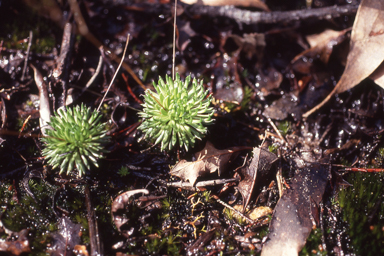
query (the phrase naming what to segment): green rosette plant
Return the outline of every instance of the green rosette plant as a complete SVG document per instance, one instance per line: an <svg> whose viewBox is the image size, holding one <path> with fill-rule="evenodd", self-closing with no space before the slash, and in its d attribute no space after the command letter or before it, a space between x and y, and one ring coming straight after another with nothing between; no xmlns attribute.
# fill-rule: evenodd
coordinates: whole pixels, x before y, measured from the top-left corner
<svg viewBox="0 0 384 256"><path fill-rule="evenodd" d="M40 140L45 144L45 148L42 150L42 154L50 165L54 168L60 167L60 174L64 172L68 174L76 167L80 177L91 168L91 163L98 168L98 159L103 158L103 154L108 152L103 146L108 142L110 137L106 135L107 132L105 123L100 123L101 117L100 112L94 111L82 104L73 108L66 107L65 109L59 109L51 118L49 124L52 129L46 129L47 136Z"/></svg>
<svg viewBox="0 0 384 256"><path fill-rule="evenodd" d="M204 89L202 81L195 80L194 78L190 87L191 77L187 76L184 82L180 80L179 74L176 74L176 79L172 81L172 78L166 75L165 81L160 77L158 83L152 82L156 92L145 90L143 109L138 115L143 118L143 122L138 128L145 133L145 138L154 141L155 145L161 143L161 150L170 150L177 144L181 147L185 147L186 150L194 145L196 139L201 140L207 132L207 125L212 124L214 120L212 118L214 111L210 106L212 95L207 96L208 92Z"/></svg>

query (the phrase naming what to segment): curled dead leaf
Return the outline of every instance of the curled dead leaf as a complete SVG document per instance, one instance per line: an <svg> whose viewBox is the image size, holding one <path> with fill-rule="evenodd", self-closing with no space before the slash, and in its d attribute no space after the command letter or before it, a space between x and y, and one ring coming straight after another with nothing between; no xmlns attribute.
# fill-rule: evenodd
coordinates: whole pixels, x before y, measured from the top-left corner
<svg viewBox="0 0 384 256"><path fill-rule="evenodd" d="M256 181L260 181L265 182L269 175L272 164L277 160L277 156L273 153L261 148L253 148L253 157L249 164L240 170L241 175L243 179L239 182L238 189L243 198L243 212L249 203L251 197L255 187Z"/></svg>
<svg viewBox="0 0 384 256"><path fill-rule="evenodd" d="M127 218L125 213L128 207L131 202L131 197L135 195L140 193L149 194L149 191L146 189L136 189L138 190L133 190L125 192L121 194L117 197L114 200L111 207L111 211L113 219L114 222L117 228L122 234L123 235L128 238L134 231L134 228L128 225L128 227L122 227L129 223L130 219Z"/></svg>
<svg viewBox="0 0 384 256"><path fill-rule="evenodd" d="M230 160L236 156L239 151L249 149L249 147L232 147L228 149L223 150L219 150L214 147L210 142L207 142L204 149L196 153L195 156L198 160L189 162L191 161L182 160L174 166L170 173L172 175L176 176L180 178L184 181L189 181L193 185L195 185L197 178L198 178L217 171L219 176L223 171Z"/></svg>

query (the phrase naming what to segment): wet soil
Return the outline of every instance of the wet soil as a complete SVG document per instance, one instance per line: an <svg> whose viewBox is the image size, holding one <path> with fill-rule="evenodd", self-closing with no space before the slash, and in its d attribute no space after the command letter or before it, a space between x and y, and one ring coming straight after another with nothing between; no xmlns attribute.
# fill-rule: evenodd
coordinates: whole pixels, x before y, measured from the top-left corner
<svg viewBox="0 0 384 256"><path fill-rule="evenodd" d="M331 91L343 72L348 38L334 47L326 65L315 55L291 62L296 56L309 48L304 36L319 33L325 29L343 30L352 26L354 15L325 19L300 20L273 24L244 24L227 17L212 17L208 14L192 16L182 4L177 19L178 34L176 56L176 70L183 78L189 74L204 81L204 86L214 96L215 123L209 127L207 136L187 152L182 149L165 152L145 139L137 127L140 121L136 111L141 110L144 90L152 87L152 82L172 72L173 21L168 1L142 3L133 1L79 1L79 7L91 34L104 46L100 51L96 42L78 31L67 1L54 1L54 5L41 5L27 1L4 2L0 8L0 23L5 25L1 32L0 87L0 222L0 254L55 255L177 255L195 254L206 255L226 254L249 255L259 254L268 233L273 211L280 197L275 173L262 174L264 178L249 193L247 213L264 208L266 212L251 223L226 206L244 205L244 199L238 189L238 181L251 164L252 150L244 150L230 163L220 177L213 173L197 180L234 179L222 185L210 185L198 188L169 186L181 180L169 174L170 168L182 159L193 161L195 153L203 149L209 140L219 151L234 147L263 147L277 155L276 169L281 171L285 190L300 177L300 161L311 162L320 169L323 189L320 200L312 205L309 237L301 255L384 255L384 185L382 172L373 173L345 171L346 166L383 169L384 94L382 89L367 79L355 88L337 96L306 121L300 116L321 101ZM121 57L128 32L131 37L124 61L133 72L122 69L102 105L101 112L112 139L107 149L111 152L83 177L78 177L76 172L66 176L47 165L41 153L39 114L39 93L31 66L24 67L25 58L40 71L47 85L52 110L56 110L63 102L63 94L73 95L73 105L83 104L96 109L118 65L111 53ZM303 0L282 5L277 1L266 1L272 12L305 9ZM114 201L121 193L145 188L149 194L140 193L124 199L113 212ZM70 57L60 60L63 39L74 40L69 45ZM100 55L104 63L88 90L82 90L97 70ZM325 1L315 1L318 7L349 4L343 1ZM63 35L66 20L74 27L72 37ZM64 64L62 76L57 80L54 75L61 60ZM33 34L32 45L28 51L29 31ZM296 197L308 198L313 191L310 187L309 192ZM122 225L116 225L117 219L124 220Z"/></svg>

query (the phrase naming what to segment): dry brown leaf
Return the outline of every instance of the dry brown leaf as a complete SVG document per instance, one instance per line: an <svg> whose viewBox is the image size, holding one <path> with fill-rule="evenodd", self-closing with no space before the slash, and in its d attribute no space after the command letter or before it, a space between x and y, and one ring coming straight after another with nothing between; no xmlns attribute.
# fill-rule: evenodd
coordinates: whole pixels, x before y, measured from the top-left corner
<svg viewBox="0 0 384 256"><path fill-rule="evenodd" d="M293 255L297 256L299 252L304 246L313 227L313 220L316 220L315 210L322 200L323 196L328 180L328 170L323 164L314 163L300 169L297 169L295 174L290 183L290 189L287 189L279 200L274 210L273 216L270 222L268 240L263 246L261 256L284 256ZM304 160L302 157L300 161Z"/></svg>
<svg viewBox="0 0 384 256"><path fill-rule="evenodd" d="M265 38L265 34L261 33L251 33L249 34L245 33L242 37L237 35L230 35L229 37L233 39L234 41L239 47L246 55L248 59L251 59L255 54L260 62L263 57L264 51L264 50L266 46Z"/></svg>
<svg viewBox="0 0 384 256"><path fill-rule="evenodd" d="M265 149L255 147L253 150L253 157L249 165L245 166L246 167L240 169L240 174L241 172L242 179L239 183L237 188L243 198L243 210L245 210L248 205L252 195L255 188L255 183L265 182L268 178L273 163L277 160L277 156L273 153Z"/></svg>
<svg viewBox="0 0 384 256"><path fill-rule="evenodd" d="M187 22L181 21L178 25L178 30L177 47L183 52L191 41L191 38L197 35L197 33L191 28L190 23L188 20Z"/></svg>
<svg viewBox="0 0 384 256"><path fill-rule="evenodd" d="M244 213L250 220L256 221L259 219L273 214L273 212L272 208L265 206L261 206L250 210ZM233 216L244 221L248 221L248 220L244 218L236 212L232 210L231 209L231 214L232 212ZM233 206L234 209L240 212L244 212L244 210L243 205L237 204Z"/></svg>
<svg viewBox="0 0 384 256"><path fill-rule="evenodd" d="M347 31L350 31L350 28L341 31L337 31L328 29L319 34L310 35L306 37L307 40L311 48L298 55L298 57L295 57L294 60L304 55L309 52L314 52L310 55L320 55L320 60L324 63L328 63L329 58L333 50L333 47L339 44L345 40Z"/></svg>
<svg viewBox="0 0 384 256"><path fill-rule="evenodd" d="M358 84L364 79L368 77L377 69L384 59L384 1L370 0L362 0L356 15L356 18L352 30L350 48L345 69L342 76L332 92L318 105L303 115L304 118L306 118L322 106L336 93L340 93L352 88Z"/></svg>
<svg viewBox="0 0 384 256"><path fill-rule="evenodd" d="M383 88L384 88L384 63L383 61L380 65L369 77L371 79L378 85Z"/></svg>
<svg viewBox="0 0 384 256"><path fill-rule="evenodd" d="M170 172L170 174L176 176L180 178L184 181L189 181L193 185L195 185L197 178L201 177L213 172L218 171L219 177L221 173L225 168L229 161L233 158L235 154L242 150L249 149L249 147L232 147L228 149L223 150L219 150L214 147L210 142L207 142L204 149L196 153L195 156L198 160L191 162L183 160L176 164Z"/></svg>
<svg viewBox="0 0 384 256"><path fill-rule="evenodd" d="M242 0L181 0L181 2L183 2L187 4L199 4L211 6L215 6L232 5L246 7L253 7L258 8L265 11L270 11L268 7L265 3L260 0L246 0L248 1Z"/></svg>

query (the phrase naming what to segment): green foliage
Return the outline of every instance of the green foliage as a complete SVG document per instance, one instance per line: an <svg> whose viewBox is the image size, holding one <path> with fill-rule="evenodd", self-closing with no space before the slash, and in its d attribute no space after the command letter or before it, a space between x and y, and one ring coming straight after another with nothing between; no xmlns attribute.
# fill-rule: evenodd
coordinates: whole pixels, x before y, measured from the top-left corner
<svg viewBox="0 0 384 256"><path fill-rule="evenodd" d="M277 124L278 129L282 135L283 136L287 135L291 129L291 123L288 121L283 121Z"/></svg>
<svg viewBox="0 0 384 256"><path fill-rule="evenodd" d="M48 136L41 139L45 144L45 147L42 151L43 156L47 159L48 163L54 168L60 167L60 173L66 172L68 174L76 167L81 177L90 167L90 162L98 168L98 159L102 158L104 153L109 152L104 149L104 145L109 141L109 136L106 135L105 123L100 123L101 115L97 112L83 105L72 108L60 109L52 116L49 125L53 128L46 130Z"/></svg>
<svg viewBox="0 0 384 256"><path fill-rule="evenodd" d="M322 241L322 233L321 229L318 228L313 230L312 229L311 233L308 238L304 247L301 251L299 255L301 256L312 255L323 256L327 255L327 252L323 250L321 252L319 249L319 245L321 245Z"/></svg>
<svg viewBox="0 0 384 256"><path fill-rule="evenodd" d="M9 49L16 49L27 50L28 42L23 40L29 37L29 32L32 31L34 40L32 41L31 52L42 53L50 53L55 46L56 48L56 42L54 34L61 31L59 27L53 26L51 21L39 15L35 12L32 12L30 7L24 5L20 2L18 6L17 10L14 10L14 16L3 23L2 29L0 35L0 40L3 42L2 47ZM6 8L7 4L2 8Z"/></svg>
<svg viewBox="0 0 384 256"><path fill-rule="evenodd" d="M277 149L280 147L276 144L272 144L268 146L268 151L273 153L277 153Z"/></svg>
<svg viewBox="0 0 384 256"><path fill-rule="evenodd" d="M129 175L129 168L126 166L122 166L119 170L118 172L121 177L123 177Z"/></svg>
<svg viewBox="0 0 384 256"><path fill-rule="evenodd" d="M246 86L244 88L244 94L243 99L240 105L241 105L241 109L243 110L247 110L249 106L250 101L251 103L251 98L253 94L253 90L250 87Z"/></svg>
<svg viewBox="0 0 384 256"><path fill-rule="evenodd" d="M41 252L45 251L47 244L50 240L49 233L56 230L55 224L56 220L53 211L47 211L47 209L51 209L52 203L52 198L55 192L55 188L42 180L39 179L35 180L30 178L29 183L30 188L36 199L36 201L22 190L20 199L17 201L14 193L15 189L11 184L11 183L3 180L0 186L0 193L1 221L5 227L13 231L18 232L24 229L28 229L31 237L34 237L30 241L30 246L32 251L29 255L42 255Z"/></svg>
<svg viewBox="0 0 384 256"><path fill-rule="evenodd" d="M143 105L143 111L138 114L143 118L143 122L139 127L145 134L145 138L151 139L155 140L155 145L161 142L161 150L170 150L178 143L180 147L184 146L186 150L194 145L196 139L202 140L203 135L207 133L207 128L203 125L208 125L212 123L213 108L209 107L212 96L207 97L208 91L205 91L202 82L194 79L190 88L191 76L186 77L185 82L180 81L180 76L176 73L176 78L174 82L169 76L166 76L166 82L160 76L158 84L153 83L156 92L152 92L148 89L144 96L145 102Z"/></svg>
<svg viewBox="0 0 384 256"><path fill-rule="evenodd" d="M384 231L382 227L384 226L384 176L382 173L378 174L366 173L353 173L348 176L347 181L353 185L340 191L339 196L339 204L342 209L342 213L343 219L348 227L346 232L353 247L356 255L384 255Z"/></svg>
<svg viewBox="0 0 384 256"><path fill-rule="evenodd" d="M176 235L171 234L166 237L160 238L148 239L146 243L145 244L145 248L147 251L148 255L158 254L173 255L180 255L180 253L181 243L176 241L178 237L181 237L180 232L181 234L180 230Z"/></svg>

